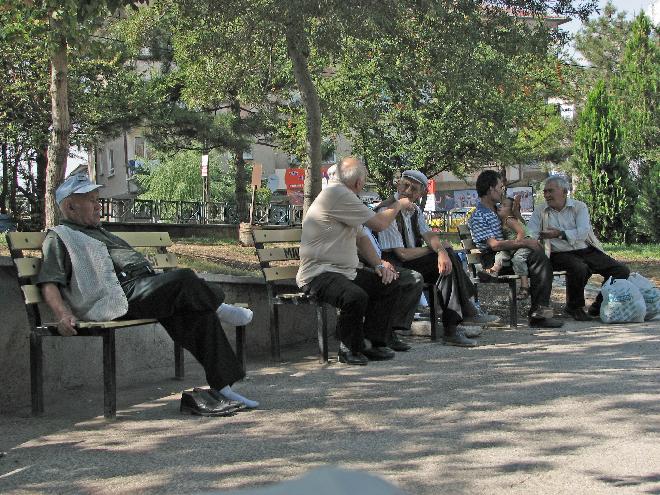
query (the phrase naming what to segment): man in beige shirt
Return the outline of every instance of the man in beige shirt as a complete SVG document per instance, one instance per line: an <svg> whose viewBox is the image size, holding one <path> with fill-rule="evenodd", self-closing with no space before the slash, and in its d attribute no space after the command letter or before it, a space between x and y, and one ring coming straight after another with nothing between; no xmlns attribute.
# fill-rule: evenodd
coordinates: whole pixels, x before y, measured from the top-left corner
<svg viewBox="0 0 660 495"><path fill-rule="evenodd" d="M362 203L357 194L365 185L367 173L365 166L356 157L346 157L337 164L336 176L312 203L303 221L300 254L301 263L297 276L297 283L304 290L316 295L318 299L340 309L337 325L337 333L341 341L339 353L339 361L355 365L365 365L369 359L376 360L391 359L395 355L386 345L392 330L392 314L400 292L400 287L389 267L382 263L376 265L373 270L360 269L356 244L358 236L363 236L362 224L377 232L387 228L401 209L411 207L410 201L405 199L395 202L389 209L376 213ZM365 337L372 344L368 349L364 342Z"/></svg>

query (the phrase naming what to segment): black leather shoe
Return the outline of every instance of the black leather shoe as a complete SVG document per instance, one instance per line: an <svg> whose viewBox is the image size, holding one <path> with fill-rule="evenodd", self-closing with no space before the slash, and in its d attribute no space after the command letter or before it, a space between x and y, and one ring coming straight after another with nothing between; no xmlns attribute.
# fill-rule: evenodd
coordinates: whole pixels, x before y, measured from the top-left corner
<svg viewBox="0 0 660 495"><path fill-rule="evenodd" d="M537 328L559 328L563 326L563 322L554 318L529 318L529 326Z"/></svg>
<svg viewBox="0 0 660 495"><path fill-rule="evenodd" d="M583 308L569 308L567 306L564 310L564 314L568 315L577 321L590 321L593 319L590 315L585 312Z"/></svg>
<svg viewBox="0 0 660 495"><path fill-rule="evenodd" d="M378 346L363 350L363 354L370 360L375 361L379 361L393 359L395 355L394 351L393 351L387 347Z"/></svg>
<svg viewBox="0 0 660 495"><path fill-rule="evenodd" d="M448 345L463 347L476 347L477 343L476 341L466 337L464 334L455 327L446 327L443 335L442 340L443 344Z"/></svg>
<svg viewBox="0 0 660 495"><path fill-rule="evenodd" d="M400 352L404 352L410 350L412 346L402 341L394 334L393 334L387 347L395 351Z"/></svg>
<svg viewBox="0 0 660 495"><path fill-rule="evenodd" d="M589 306L587 313L590 316L594 318L596 318L600 317L600 309L599 307L595 307L593 304Z"/></svg>
<svg viewBox="0 0 660 495"><path fill-rule="evenodd" d="M184 391L181 398L180 409L181 413L187 413L202 416L228 416L232 415L236 409L234 406L229 406L226 404L220 404L209 395L211 394Z"/></svg>
<svg viewBox="0 0 660 495"><path fill-rule="evenodd" d="M229 408L233 407L235 411L245 410L247 407L244 403L228 399L221 394L217 390L194 387L193 392L201 394L208 394L212 400L215 400L219 406L226 406L229 410Z"/></svg>
<svg viewBox="0 0 660 495"><path fill-rule="evenodd" d="M368 361L367 357L361 353L355 353L348 351L339 350L338 355L338 362L353 365L367 365Z"/></svg>

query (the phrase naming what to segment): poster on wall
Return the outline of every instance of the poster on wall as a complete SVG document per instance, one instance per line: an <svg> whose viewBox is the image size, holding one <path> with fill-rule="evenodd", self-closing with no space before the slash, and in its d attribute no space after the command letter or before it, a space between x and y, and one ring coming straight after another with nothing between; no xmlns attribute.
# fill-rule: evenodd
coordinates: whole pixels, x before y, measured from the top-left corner
<svg viewBox="0 0 660 495"><path fill-rule="evenodd" d="M460 190L454 191L454 208L460 208L471 207L476 206L478 199L477 191L474 189L470 189L466 190Z"/></svg>
<svg viewBox="0 0 660 495"><path fill-rule="evenodd" d="M285 173L285 182L287 194L292 205L302 206L304 198L303 194L305 174L305 169L301 168L288 168ZM328 180L327 171L329 167L327 166L321 167L322 184L327 185Z"/></svg>
<svg viewBox="0 0 660 495"><path fill-rule="evenodd" d="M506 196L512 198L517 195L521 195L521 212L532 212L534 209L534 192L532 186L522 186L520 187L511 187L507 188L506 192Z"/></svg>

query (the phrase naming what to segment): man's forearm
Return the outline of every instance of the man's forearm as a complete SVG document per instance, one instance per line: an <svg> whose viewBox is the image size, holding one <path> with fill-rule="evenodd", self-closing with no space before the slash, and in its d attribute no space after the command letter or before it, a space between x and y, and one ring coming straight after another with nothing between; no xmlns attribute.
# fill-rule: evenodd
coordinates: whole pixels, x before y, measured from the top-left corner
<svg viewBox="0 0 660 495"><path fill-rule="evenodd" d="M41 286L41 291L45 301L57 319L60 320L66 315L72 315L71 309L67 306L62 297L58 286L54 283L46 283Z"/></svg>
<svg viewBox="0 0 660 495"><path fill-rule="evenodd" d="M394 220L401 209L401 205L399 201L396 201L387 208L381 210L364 224L376 233L386 229Z"/></svg>

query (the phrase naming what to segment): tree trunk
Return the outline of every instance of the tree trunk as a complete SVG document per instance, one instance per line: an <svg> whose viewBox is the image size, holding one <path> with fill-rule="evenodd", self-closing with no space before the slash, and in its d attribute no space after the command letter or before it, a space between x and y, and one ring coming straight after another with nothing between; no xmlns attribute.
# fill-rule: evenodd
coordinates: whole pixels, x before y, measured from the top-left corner
<svg viewBox="0 0 660 495"><path fill-rule="evenodd" d="M249 221L249 214L248 203L250 199L246 191L247 181L247 176L245 168L245 162L243 158L243 150L240 146L236 146L232 150L234 165L236 173L235 178L235 199L237 207L237 211L239 222L245 222ZM230 104L231 111L237 123L236 127L240 125L241 113L240 101L233 99Z"/></svg>
<svg viewBox="0 0 660 495"><path fill-rule="evenodd" d="M68 75L67 44L66 37L62 34L62 29L57 21L51 20L51 29L58 34L51 53L51 73L50 88L52 119L52 127L50 143L48 153L48 164L46 178L45 208L46 214L46 228L58 224L59 210L55 200L55 190L64 178L69 148L69 140L71 128L68 101Z"/></svg>
<svg viewBox="0 0 660 495"><path fill-rule="evenodd" d="M38 201L39 219L39 224L42 229L45 225L45 201L46 179L48 160L48 149L45 148L38 151L36 158L37 169L36 186L36 193Z"/></svg>
<svg viewBox="0 0 660 495"><path fill-rule="evenodd" d="M5 214L7 213L6 203L9 184L9 177L8 173L9 169L8 156L8 149L7 143L2 143L1 149L2 157L2 190L0 193L0 213Z"/></svg>
<svg viewBox="0 0 660 495"><path fill-rule="evenodd" d="M305 215L312 202L321 190L321 114L318 94L310 73L308 63L309 48L302 27L302 20L293 18L287 26L286 37L288 55L292 62L294 75L306 113L306 124L307 128L306 143L307 161L305 171L303 215Z"/></svg>

